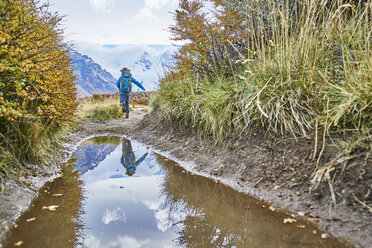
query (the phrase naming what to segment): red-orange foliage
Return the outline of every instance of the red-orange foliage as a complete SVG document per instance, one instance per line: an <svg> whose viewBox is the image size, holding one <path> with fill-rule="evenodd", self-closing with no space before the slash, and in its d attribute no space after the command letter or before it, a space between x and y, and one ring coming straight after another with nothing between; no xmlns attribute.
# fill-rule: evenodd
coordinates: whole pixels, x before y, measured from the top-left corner
<svg viewBox="0 0 372 248"><path fill-rule="evenodd" d="M187 42L180 49L175 56L177 63L177 74L181 76L196 73L208 73L218 70L230 71L235 67L234 63L239 57L239 51L243 51L245 47L244 20L235 9L225 3L227 1L215 0L207 0L203 1L197 0L180 0L179 7L175 14L175 24L169 28L173 36L173 40L179 41L181 40Z"/></svg>

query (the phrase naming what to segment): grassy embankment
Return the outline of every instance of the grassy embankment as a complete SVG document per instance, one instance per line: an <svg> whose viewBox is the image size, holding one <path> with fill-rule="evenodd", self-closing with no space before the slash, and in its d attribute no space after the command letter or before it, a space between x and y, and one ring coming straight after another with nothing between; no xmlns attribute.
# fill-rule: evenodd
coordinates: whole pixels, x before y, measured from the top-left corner
<svg viewBox="0 0 372 248"><path fill-rule="evenodd" d="M259 129L273 137L311 137L320 141L315 143L314 166L317 171L314 175L314 183L318 183L344 161L354 158L359 151L367 151L367 161L372 149L372 10L372 1L366 1L362 7L354 4L337 1L332 2L312 0L308 1L295 1L291 8L279 4L270 6L272 12L267 17L258 10L256 16L251 15L255 21L246 24L246 29L251 31L246 54L242 54L245 58L230 76L216 68L213 73L191 75L178 79L170 77L162 81L160 90L152 103L160 107L170 119L176 118L186 125L197 127L201 135L206 134L212 135L217 141L222 141L227 134L249 135L249 130ZM324 165L319 164L320 158L329 137L343 137L333 144L339 147L340 153L334 160Z"/></svg>

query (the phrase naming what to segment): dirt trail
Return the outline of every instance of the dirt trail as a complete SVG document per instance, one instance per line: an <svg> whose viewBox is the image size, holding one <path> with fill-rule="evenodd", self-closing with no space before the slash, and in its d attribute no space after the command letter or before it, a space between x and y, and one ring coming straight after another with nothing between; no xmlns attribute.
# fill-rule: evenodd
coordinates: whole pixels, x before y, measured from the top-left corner
<svg viewBox="0 0 372 248"><path fill-rule="evenodd" d="M230 186L236 190L247 193L271 204L277 209L282 209L298 216L299 211L306 213L305 219L309 218L311 222L319 222L318 225L324 234L329 234L346 240L357 247L372 247L372 215L363 209L341 203L331 209L329 197L323 196L321 191L309 195L306 173L302 168L309 153L307 146L297 141L292 141L278 145L274 149L272 144L266 143L263 137L258 134L253 134L249 137L238 139L229 139L223 144L215 144L206 137L202 139L197 136L194 130L184 129L177 125L168 125L157 111L149 114L145 109L133 109L129 119L124 118L108 121L96 121L90 120L80 124L76 132L69 134L69 142L64 144L65 154L62 155L67 159L81 142L90 137L100 135L123 135L128 136L152 146L157 150L177 161L182 166L196 174L203 175ZM32 194L27 193L31 189L23 189L30 197L26 200L13 201L13 205L23 205L23 208L18 208L17 215L26 208L32 198L36 196L37 187L32 190ZM0 209L4 211L3 199L0 199ZM8 226L14 221L14 217L6 221ZM1 212L1 221L4 228L3 212ZM7 212L14 216L14 212Z"/></svg>

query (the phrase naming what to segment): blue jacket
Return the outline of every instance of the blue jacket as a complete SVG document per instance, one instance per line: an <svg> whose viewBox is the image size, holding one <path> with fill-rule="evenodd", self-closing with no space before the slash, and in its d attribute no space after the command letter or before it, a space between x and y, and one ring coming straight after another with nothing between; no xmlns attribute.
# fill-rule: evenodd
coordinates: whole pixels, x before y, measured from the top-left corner
<svg viewBox="0 0 372 248"><path fill-rule="evenodd" d="M132 76L131 78L131 74L126 72L122 73L116 84L119 89L120 92L120 81L121 81L123 77L129 77L130 79L129 81L132 83L136 84L137 86L143 90L145 90L145 89L140 82L136 81ZM129 89L129 93L131 90L131 86L130 84ZM128 92L128 91L122 91L124 92Z"/></svg>
<svg viewBox="0 0 372 248"><path fill-rule="evenodd" d="M146 157L148 154L147 152L139 159L136 161L135 155L132 149L131 141L125 139L121 142L122 146L122 156L120 161L123 166L125 167L127 174L131 176L131 175L135 174L136 169L139 164L144 161Z"/></svg>

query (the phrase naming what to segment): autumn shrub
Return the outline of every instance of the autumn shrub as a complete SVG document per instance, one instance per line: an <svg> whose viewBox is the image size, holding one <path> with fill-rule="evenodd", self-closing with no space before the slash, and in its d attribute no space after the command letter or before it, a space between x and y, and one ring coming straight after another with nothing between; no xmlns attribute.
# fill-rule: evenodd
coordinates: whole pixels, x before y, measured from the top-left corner
<svg viewBox="0 0 372 248"><path fill-rule="evenodd" d="M21 165L28 163L40 163L52 149L50 140L63 123L72 120L76 107L76 96L75 79L68 54L69 46L63 42L63 31L60 27L61 18L56 14L50 14L46 5L42 5L36 0L5 0L0 2L0 90L0 142L1 150L0 175L9 174L16 164Z"/></svg>
<svg viewBox="0 0 372 248"><path fill-rule="evenodd" d="M149 102L148 98L142 97L142 98L130 100L130 102L136 105L148 105L149 103Z"/></svg>
<svg viewBox="0 0 372 248"><path fill-rule="evenodd" d="M104 98L104 96L99 94L93 94L92 96L92 100L98 102L103 100Z"/></svg>

